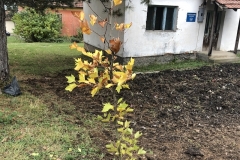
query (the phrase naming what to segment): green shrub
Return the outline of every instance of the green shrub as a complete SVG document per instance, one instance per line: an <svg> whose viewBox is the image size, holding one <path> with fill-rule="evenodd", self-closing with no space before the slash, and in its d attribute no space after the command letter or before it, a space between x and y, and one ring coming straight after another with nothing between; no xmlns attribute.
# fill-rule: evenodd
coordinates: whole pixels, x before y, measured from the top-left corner
<svg viewBox="0 0 240 160"><path fill-rule="evenodd" d="M15 26L14 33L22 37L27 42L49 42L54 41L59 37L62 23L61 22L59 18L56 14L48 13L43 14L37 13L34 9L28 8L25 9L25 10L15 14L12 19L15 24Z"/></svg>

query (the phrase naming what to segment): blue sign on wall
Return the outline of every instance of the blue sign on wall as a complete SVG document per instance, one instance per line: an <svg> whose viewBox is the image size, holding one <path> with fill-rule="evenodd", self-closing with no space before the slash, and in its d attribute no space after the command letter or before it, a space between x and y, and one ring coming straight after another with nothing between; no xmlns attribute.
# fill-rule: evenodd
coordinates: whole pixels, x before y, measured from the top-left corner
<svg viewBox="0 0 240 160"><path fill-rule="evenodd" d="M186 22L195 22L196 18L196 13L187 13L187 17Z"/></svg>

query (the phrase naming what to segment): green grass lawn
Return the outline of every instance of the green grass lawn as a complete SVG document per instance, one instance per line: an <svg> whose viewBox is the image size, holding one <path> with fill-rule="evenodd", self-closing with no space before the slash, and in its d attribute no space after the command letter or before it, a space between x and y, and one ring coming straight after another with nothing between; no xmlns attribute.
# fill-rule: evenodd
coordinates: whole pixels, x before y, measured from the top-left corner
<svg viewBox="0 0 240 160"><path fill-rule="evenodd" d="M17 97L12 97L4 94L0 94L0 141L1 145L0 150L0 160L43 160L58 159L64 160L87 159L96 159L90 157L99 157L100 160L102 156L92 142L89 136L89 125L93 126L95 125L99 127L99 122L87 115L82 115L89 117L83 122L83 126L80 126L72 122L74 118L69 115L59 114L57 110L52 110L48 108L52 103L56 104L55 108L67 108L72 111L75 107L69 102L60 100L53 94L46 93L46 95L35 97L26 91L27 87L22 85L20 89L24 91L22 95ZM17 76L19 81L29 78L38 78L39 76L57 73L65 69L72 69L74 66L74 58L81 56L81 53L75 50L70 50L69 47L70 43L25 43L13 36L9 36L8 39L9 60L11 76ZM0 85L1 90L4 85Z"/></svg>
<svg viewBox="0 0 240 160"><path fill-rule="evenodd" d="M69 47L70 43L24 43L17 41L15 37L14 36L10 36L8 40L9 63L11 67L11 71L13 74L17 73L29 75L37 75L50 74L58 72L62 70L67 69L74 68L74 58L81 56L81 53L76 50L73 50L69 49ZM81 42L80 46L84 46Z"/></svg>
<svg viewBox="0 0 240 160"><path fill-rule="evenodd" d="M101 124L89 115L83 115L83 125L80 126L72 122L74 118L71 115L59 114L57 110L50 109L51 103L55 104L57 109L58 108L64 107L74 111L75 106L70 103L63 100L59 100L56 95L47 93L44 95L36 97L27 92L27 86L21 86L25 93L17 97L12 97L4 94L0 94L0 141L1 145L0 150L0 160L45 160L56 159L60 160L91 159L101 159L102 155L91 140L89 134L89 126L93 129L98 129ZM18 80L23 80L29 78L37 78L44 75L50 75L58 73L65 69L74 69L74 58L80 57L81 53L75 50L70 50L69 47L70 43L24 43L19 39L11 35L8 39L9 63L11 76L17 76ZM135 71L152 71L170 69L179 69L197 67L207 64L202 62L190 61L185 62L175 63L173 62L165 65L159 64L154 64L143 67L135 67ZM1 90L4 85L0 85ZM84 44L78 44L81 46Z"/></svg>

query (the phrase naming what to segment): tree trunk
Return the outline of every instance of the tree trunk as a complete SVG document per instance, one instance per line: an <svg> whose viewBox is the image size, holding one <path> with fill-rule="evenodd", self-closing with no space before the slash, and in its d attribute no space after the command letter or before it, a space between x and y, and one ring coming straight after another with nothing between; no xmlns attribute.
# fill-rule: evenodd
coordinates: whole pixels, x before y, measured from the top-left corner
<svg viewBox="0 0 240 160"><path fill-rule="evenodd" d="M2 81L8 79L9 75L9 70L8 57L7 44L7 40L5 19L5 15L4 2L1 0L0 3L0 81Z"/></svg>

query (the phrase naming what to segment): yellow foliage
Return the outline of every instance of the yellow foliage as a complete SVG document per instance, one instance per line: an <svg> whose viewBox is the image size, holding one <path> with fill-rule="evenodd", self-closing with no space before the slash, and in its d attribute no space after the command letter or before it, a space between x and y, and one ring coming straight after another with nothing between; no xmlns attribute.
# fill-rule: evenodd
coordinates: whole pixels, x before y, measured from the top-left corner
<svg viewBox="0 0 240 160"><path fill-rule="evenodd" d="M100 37L100 40L104 43L105 42L105 38L104 37Z"/></svg>
<svg viewBox="0 0 240 160"><path fill-rule="evenodd" d="M64 89L70 91L77 87L82 87L89 84L92 88L91 93L92 97L96 95L100 89L114 87L118 93L124 88L129 89L129 85L125 83L129 80L135 79L136 74L133 73L134 60L132 57L126 65L122 65L118 63L114 63L117 57L116 55L119 51L121 47L122 43L119 37L117 38L111 38L108 43L106 39L105 40L106 35L101 35L91 30L87 20L84 17L84 12L80 12L72 12L73 15L79 19L79 23L82 33L90 35L93 32L99 36L101 41L104 45L108 45L109 49L104 51L109 55L105 57L103 55L103 51L95 50L95 53L87 52L83 47L79 47L75 42L69 46L71 49L75 49L91 59L91 61L83 61L81 58L75 59L75 69L78 73L79 78L78 83L73 75L66 77L69 85ZM141 148L137 145L138 139L143 133L138 132L134 133L132 128L130 128L130 121L122 121L125 119L125 115L129 112L133 112L134 109L129 106L121 97L117 102L115 100L114 105L109 103L105 103L102 108L103 116L98 116L98 119L104 122L108 122L113 121L122 127L117 129L120 135L118 140L116 142L106 145L107 150L112 153L120 157L132 160L135 159L136 154L141 155L147 152ZM114 28L119 31L124 31L132 26L132 22L128 24L122 23L116 23ZM93 14L89 15L90 23L92 26L96 23L98 18ZM103 29L108 22L107 18L102 20L98 21L98 23ZM115 6L122 4L123 0L113 0Z"/></svg>
<svg viewBox="0 0 240 160"><path fill-rule="evenodd" d="M97 19L98 18L94 15L92 14L88 17L90 17L90 23L92 26L96 23Z"/></svg>
<svg viewBox="0 0 240 160"><path fill-rule="evenodd" d="M99 89L100 88L97 87L93 88L91 92L92 96L93 98L94 96L99 90Z"/></svg>
<svg viewBox="0 0 240 160"><path fill-rule="evenodd" d="M66 82L71 83L76 82L75 78L72 74L71 76L67 76L65 77L69 80Z"/></svg>
<svg viewBox="0 0 240 160"><path fill-rule="evenodd" d="M71 50L72 49L76 49L78 47L76 42L75 42L69 46Z"/></svg>
<svg viewBox="0 0 240 160"><path fill-rule="evenodd" d="M86 53L86 50L82 47L77 47L77 50L83 53Z"/></svg>
<svg viewBox="0 0 240 160"><path fill-rule="evenodd" d="M122 2L122 0L114 0L114 5L116 6L121 4Z"/></svg>
<svg viewBox="0 0 240 160"><path fill-rule="evenodd" d="M71 92L73 89L77 87L78 86L74 83L70 84L64 89Z"/></svg>
<svg viewBox="0 0 240 160"><path fill-rule="evenodd" d="M115 23L115 29L120 31L124 31L126 29L130 28L132 26L132 22L128 24L120 23L122 24Z"/></svg>
<svg viewBox="0 0 240 160"><path fill-rule="evenodd" d="M80 27L82 31L82 33L87 34L89 34L87 35L91 34L92 31L91 30L86 19L82 19L84 20L80 21Z"/></svg>
<svg viewBox="0 0 240 160"><path fill-rule="evenodd" d="M98 23L103 29L104 27L107 22L107 18L101 21L98 21Z"/></svg>
<svg viewBox="0 0 240 160"><path fill-rule="evenodd" d="M131 27L132 26L132 22L128 24L125 24L124 27L126 29Z"/></svg>
<svg viewBox="0 0 240 160"><path fill-rule="evenodd" d="M102 112L108 112L110 110L114 110L114 106L109 103L105 103L103 107Z"/></svg>
<svg viewBox="0 0 240 160"><path fill-rule="evenodd" d="M109 54L112 54L112 51L110 49L106 49L108 50L104 50Z"/></svg>

